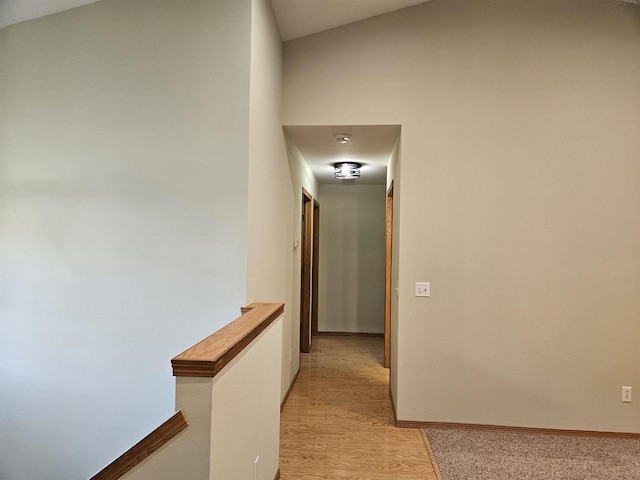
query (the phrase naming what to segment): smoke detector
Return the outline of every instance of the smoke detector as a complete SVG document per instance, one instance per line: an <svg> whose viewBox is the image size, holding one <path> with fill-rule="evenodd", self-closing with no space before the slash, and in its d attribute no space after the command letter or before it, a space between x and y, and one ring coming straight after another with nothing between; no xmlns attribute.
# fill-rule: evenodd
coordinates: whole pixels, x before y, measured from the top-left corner
<svg viewBox="0 0 640 480"><path fill-rule="evenodd" d="M351 141L351 135L349 134L343 133L333 134L334 139L338 142L342 144L345 144Z"/></svg>

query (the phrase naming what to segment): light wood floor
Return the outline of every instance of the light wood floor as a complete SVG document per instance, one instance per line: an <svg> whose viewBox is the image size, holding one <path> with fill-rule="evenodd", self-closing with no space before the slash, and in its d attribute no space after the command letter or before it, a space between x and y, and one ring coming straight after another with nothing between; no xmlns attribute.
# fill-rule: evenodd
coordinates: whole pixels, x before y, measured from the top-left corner
<svg viewBox="0 0 640 480"><path fill-rule="evenodd" d="M280 462L281 480L315 479L353 479L368 480L389 479L408 480L412 479L437 480L420 432L416 429L399 429L393 426L393 414L388 391L388 371L382 367L383 343L381 338L336 336L315 337L311 354L303 355L298 379L282 412L281 423Z"/></svg>

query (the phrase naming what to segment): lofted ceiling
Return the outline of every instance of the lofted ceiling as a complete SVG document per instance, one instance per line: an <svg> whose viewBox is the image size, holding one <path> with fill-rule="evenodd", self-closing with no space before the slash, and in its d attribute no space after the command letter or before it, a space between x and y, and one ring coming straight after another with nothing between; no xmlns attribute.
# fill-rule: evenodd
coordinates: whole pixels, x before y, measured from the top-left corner
<svg viewBox="0 0 640 480"><path fill-rule="evenodd" d="M271 0L280 30L282 40L287 41L327 30L400 9L423 3L428 0Z"/></svg>
<svg viewBox="0 0 640 480"><path fill-rule="evenodd" d="M427 0L271 0L283 40L288 40L308 35L399 9L422 3ZM95 2L100 0L0 0L0 28L23 21L44 16Z"/></svg>
<svg viewBox="0 0 640 480"><path fill-rule="evenodd" d="M400 134L400 125L363 125L361 126L285 126L284 130L286 135L295 145L306 161L321 184L343 184L354 180L338 180L334 178L334 171L331 165L336 162L345 161L351 161L362 163L361 177L354 181L360 184L386 184L386 170L394 148ZM337 142L333 135L343 133L351 135L351 142L344 144Z"/></svg>
<svg viewBox="0 0 640 480"><path fill-rule="evenodd" d="M429 0L271 0L275 13L281 36L284 41L302 37L400 9L423 3ZM27 20L44 16L95 2L100 0L0 0L0 28ZM640 0L621 0L629 3L640 4Z"/></svg>
<svg viewBox="0 0 640 480"><path fill-rule="evenodd" d="M0 28L27 20L41 17L98 1L99 0L0 0Z"/></svg>

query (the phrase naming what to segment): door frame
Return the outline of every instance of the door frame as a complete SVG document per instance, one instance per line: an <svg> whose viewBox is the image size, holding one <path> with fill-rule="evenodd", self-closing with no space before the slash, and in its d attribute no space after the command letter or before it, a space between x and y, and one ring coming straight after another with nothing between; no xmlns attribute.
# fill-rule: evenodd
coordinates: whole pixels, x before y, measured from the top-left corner
<svg viewBox="0 0 640 480"><path fill-rule="evenodd" d="M313 225L313 198L309 192L302 188L301 241L301 277L300 300L300 353L309 353L311 348L311 282L312 263Z"/></svg>
<svg viewBox="0 0 640 480"><path fill-rule="evenodd" d="M319 259L319 238L320 216L320 205L318 201L314 199L313 202L313 216L312 237L313 241L312 252L312 276L311 283L312 281L311 293L312 297L311 310L311 333L312 337L318 335L318 305Z"/></svg>
<svg viewBox="0 0 640 480"><path fill-rule="evenodd" d="M385 249L385 299L384 322L384 362L383 364L385 368L390 368L391 362L391 325L392 279L392 257L393 223L393 181L392 181L386 194L386 216Z"/></svg>

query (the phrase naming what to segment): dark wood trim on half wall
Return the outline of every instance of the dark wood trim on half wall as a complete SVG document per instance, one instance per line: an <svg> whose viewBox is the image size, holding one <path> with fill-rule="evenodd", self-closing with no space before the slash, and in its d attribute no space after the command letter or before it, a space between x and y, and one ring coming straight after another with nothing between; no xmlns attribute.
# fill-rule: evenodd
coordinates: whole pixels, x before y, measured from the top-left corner
<svg viewBox="0 0 640 480"><path fill-rule="evenodd" d="M163 446L182 431L189 426L182 412L183 411L179 411L148 435L97 474L90 478L93 480L114 480L119 478L129 471Z"/></svg>

